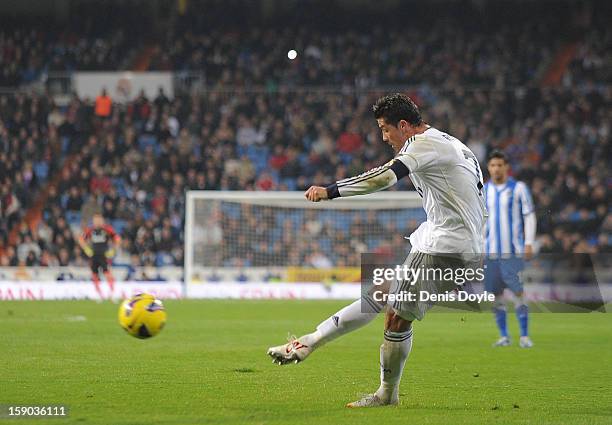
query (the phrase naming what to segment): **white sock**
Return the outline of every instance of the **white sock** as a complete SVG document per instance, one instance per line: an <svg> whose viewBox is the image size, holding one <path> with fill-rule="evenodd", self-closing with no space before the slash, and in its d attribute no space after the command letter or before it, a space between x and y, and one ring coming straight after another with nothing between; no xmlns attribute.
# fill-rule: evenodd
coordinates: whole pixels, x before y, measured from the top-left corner
<svg viewBox="0 0 612 425"><path fill-rule="evenodd" d="M377 316L378 312L370 313L363 313L361 307L361 299L359 299L339 311L318 325L315 332L302 336L299 340L304 344L316 348L341 336L364 326L373 320Z"/></svg>
<svg viewBox="0 0 612 425"><path fill-rule="evenodd" d="M381 399L386 401L397 400L399 393L399 386L404 366L412 348L412 327L408 331L402 332L398 332L384 331L384 342L381 346L380 351L380 365L381 369L380 378L381 382L376 394Z"/></svg>

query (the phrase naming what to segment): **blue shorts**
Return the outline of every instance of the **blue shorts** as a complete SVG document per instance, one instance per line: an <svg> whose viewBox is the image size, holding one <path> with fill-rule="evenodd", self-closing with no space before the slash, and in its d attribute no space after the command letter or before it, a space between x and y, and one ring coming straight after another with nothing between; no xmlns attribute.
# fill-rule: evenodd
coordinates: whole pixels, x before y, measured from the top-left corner
<svg viewBox="0 0 612 425"><path fill-rule="evenodd" d="M507 259L487 259L485 263L485 291L496 294L501 294L506 287L516 294L523 291L523 283L520 278L519 273L524 269L524 262L522 258L515 257Z"/></svg>

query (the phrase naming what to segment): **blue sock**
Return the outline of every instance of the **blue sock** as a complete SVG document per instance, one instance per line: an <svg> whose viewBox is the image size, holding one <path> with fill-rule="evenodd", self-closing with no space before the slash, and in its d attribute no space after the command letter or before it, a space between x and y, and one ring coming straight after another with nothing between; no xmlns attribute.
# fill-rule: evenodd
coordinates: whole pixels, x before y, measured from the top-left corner
<svg viewBox="0 0 612 425"><path fill-rule="evenodd" d="M493 308L495 314L495 318L497 326L502 337L508 337L507 327L506 312L505 308L497 306Z"/></svg>
<svg viewBox="0 0 612 425"><path fill-rule="evenodd" d="M517 319L519 323L520 333L521 336L528 336L528 307L525 303L516 307L516 311Z"/></svg>

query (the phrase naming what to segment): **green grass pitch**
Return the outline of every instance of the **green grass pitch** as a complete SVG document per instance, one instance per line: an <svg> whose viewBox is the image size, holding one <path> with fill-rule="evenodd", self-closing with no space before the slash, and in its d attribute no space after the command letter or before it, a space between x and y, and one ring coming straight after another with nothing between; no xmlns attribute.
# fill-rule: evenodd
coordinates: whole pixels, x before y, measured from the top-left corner
<svg viewBox="0 0 612 425"><path fill-rule="evenodd" d="M416 326L413 350L405 370L399 407L358 410L345 409L344 404L378 388L378 348L382 340L382 319L317 351L303 365L274 366L266 355L267 346L283 343L289 330L298 335L309 330L346 302L254 301L167 301L168 324L160 335L150 340L138 340L127 335L116 323L117 305L84 301L0 302L0 404L36 405L65 404L70 408L68 418L42 419L0 419L0 425L9 424L178 424L390 424L611 424L612 359L612 314L533 314L531 322L535 347L528 351L515 346L495 349L490 346L497 336L491 314L431 313ZM518 332L514 315L508 317L511 333Z"/></svg>

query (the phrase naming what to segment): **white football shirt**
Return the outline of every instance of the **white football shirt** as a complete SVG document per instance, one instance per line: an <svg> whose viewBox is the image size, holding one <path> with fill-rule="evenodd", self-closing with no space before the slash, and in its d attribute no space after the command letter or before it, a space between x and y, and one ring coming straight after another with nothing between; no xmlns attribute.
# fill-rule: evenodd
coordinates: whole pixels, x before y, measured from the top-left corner
<svg viewBox="0 0 612 425"><path fill-rule="evenodd" d="M416 189L423 199L423 205L428 218L409 236L413 249L421 252L433 254L474 254L483 252L484 230L487 215L483 195L482 173L478 161L469 148L456 138L431 127L424 132L411 137L396 156L409 170L411 179Z"/></svg>
<svg viewBox="0 0 612 425"><path fill-rule="evenodd" d="M487 215L483 193L482 172L476 157L469 148L456 138L431 127L425 131L410 138L392 161L357 176L340 180L327 188L329 198L342 197L366 194L388 188L397 182L398 172L400 178L408 173L416 189L423 199L423 206L426 212L427 218L410 237L413 251L434 254L454 255L470 260L474 258L472 254L480 254L484 252L484 228ZM395 165L401 165L401 171Z"/></svg>

